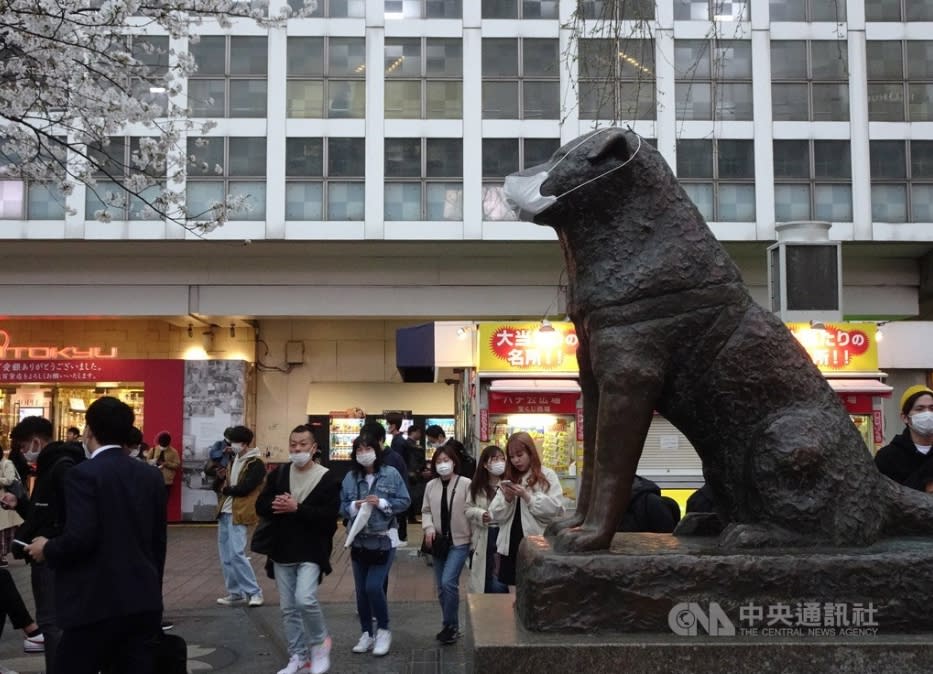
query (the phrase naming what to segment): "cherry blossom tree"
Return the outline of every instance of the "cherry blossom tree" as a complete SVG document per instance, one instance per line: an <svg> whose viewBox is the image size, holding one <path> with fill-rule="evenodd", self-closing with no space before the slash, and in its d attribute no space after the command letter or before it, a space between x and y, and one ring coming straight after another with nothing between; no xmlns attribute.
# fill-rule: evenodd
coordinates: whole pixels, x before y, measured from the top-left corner
<svg viewBox="0 0 933 674"><path fill-rule="evenodd" d="M187 165L200 164L198 156L186 153L186 134L204 134L211 125L192 122L183 103L186 78L198 67L188 52L169 47L183 37L196 42L198 26L211 21L227 27L233 20L250 20L272 26L295 14L306 15L316 10L317 0L307 0L297 13L287 7L279 15L270 18L265 3L235 0L0 0L0 180L18 180L46 185L63 198L82 182L104 206L93 215L100 220L123 219L126 207L144 209L146 219L171 221L197 233L210 231L228 219L228 214L245 207L243 196L212 204L205 212L188 212L185 207L184 192ZM198 165L202 173L223 169ZM123 136L133 137L129 147L123 147Z"/></svg>

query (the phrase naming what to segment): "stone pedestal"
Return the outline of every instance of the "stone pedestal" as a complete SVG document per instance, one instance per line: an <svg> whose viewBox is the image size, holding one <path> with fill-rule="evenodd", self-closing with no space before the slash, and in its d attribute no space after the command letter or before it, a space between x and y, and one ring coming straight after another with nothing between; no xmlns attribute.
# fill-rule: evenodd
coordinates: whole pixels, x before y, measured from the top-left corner
<svg viewBox="0 0 933 674"><path fill-rule="evenodd" d="M522 626L532 631L566 634L577 632L649 632L674 636L675 631L728 635L730 623L736 634L782 636L853 638L933 631L933 540L917 538L889 539L865 548L823 548L722 551L717 538L618 533L609 551L587 554L557 554L544 537L528 537L521 546L515 607Z"/></svg>
<svg viewBox="0 0 933 674"><path fill-rule="evenodd" d="M472 652L472 671L488 674L536 674L559 672L590 674L605 672L623 672L627 674L709 674L714 671L734 674L786 674L790 672L806 672L864 674L918 674L933 671L933 634L882 636L871 638L797 638L677 636L667 630L666 634L595 634L532 632L521 626L514 612L514 595L472 595L468 596L469 641L467 646ZM590 605L591 612L598 613L605 605Z"/></svg>

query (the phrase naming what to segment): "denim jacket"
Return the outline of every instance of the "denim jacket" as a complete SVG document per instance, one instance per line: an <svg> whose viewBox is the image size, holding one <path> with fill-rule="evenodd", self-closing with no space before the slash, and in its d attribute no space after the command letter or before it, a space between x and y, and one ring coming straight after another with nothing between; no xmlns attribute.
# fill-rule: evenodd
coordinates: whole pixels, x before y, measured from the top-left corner
<svg viewBox="0 0 933 674"><path fill-rule="evenodd" d="M392 525L395 515L406 511L410 504L409 492L397 469L384 464L378 471L371 492L364 475L351 471L345 475L341 488L341 514L349 520L353 520L357 512L355 508L351 511L352 503L357 500L361 500L371 493L387 502L388 508L374 508L364 532L369 533L385 533Z"/></svg>

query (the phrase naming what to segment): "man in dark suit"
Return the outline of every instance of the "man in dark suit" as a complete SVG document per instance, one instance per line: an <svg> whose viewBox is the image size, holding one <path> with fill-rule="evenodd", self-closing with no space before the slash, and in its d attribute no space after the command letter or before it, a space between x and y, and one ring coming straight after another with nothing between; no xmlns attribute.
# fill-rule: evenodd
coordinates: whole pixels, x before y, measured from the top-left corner
<svg viewBox="0 0 933 674"><path fill-rule="evenodd" d="M35 560L45 559L55 573L58 620L63 632L57 656L71 674L91 674L103 670L117 673L150 674L153 670L152 641L159 632L162 609L161 583L166 551L165 489L159 471L126 455L122 448L133 428L134 414L129 406L113 397L102 397L88 407L83 440L90 459L69 470L65 482L66 523L62 534L52 540L39 536L26 548Z"/></svg>

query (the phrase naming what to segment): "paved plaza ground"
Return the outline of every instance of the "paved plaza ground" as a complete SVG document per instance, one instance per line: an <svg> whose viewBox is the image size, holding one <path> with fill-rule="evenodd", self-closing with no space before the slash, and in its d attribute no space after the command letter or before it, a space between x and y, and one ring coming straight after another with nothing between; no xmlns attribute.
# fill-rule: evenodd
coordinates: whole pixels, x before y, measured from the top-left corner
<svg viewBox="0 0 933 674"><path fill-rule="evenodd" d="M263 587L266 605L256 608L218 606L215 599L224 594L216 543L216 528L212 525L173 525L169 527L167 567L164 588L166 615L177 625L172 632L187 639L190 672L220 671L231 674L275 674L287 661L275 582L265 577L263 556L253 555L252 562ZM340 526L332 560L334 572L324 580L320 594L328 626L334 640L331 671L338 674L360 672L411 674L464 673L472 670L462 640L453 646L440 646L433 637L440 628L440 609L436 599L432 570L415 553L415 547L400 550L389 580L390 626L394 637L391 652L383 658L350 653L360 631L356 615L353 582L348 553L343 548L344 528ZM22 634L7 623L0 641L0 664L24 674L42 672L43 656L22 654ZM21 561L11 561L10 569L29 607L33 608L28 569ZM421 526L409 524L409 541L421 542ZM461 624L465 626L465 599L461 606ZM461 583L465 588L466 568Z"/></svg>

